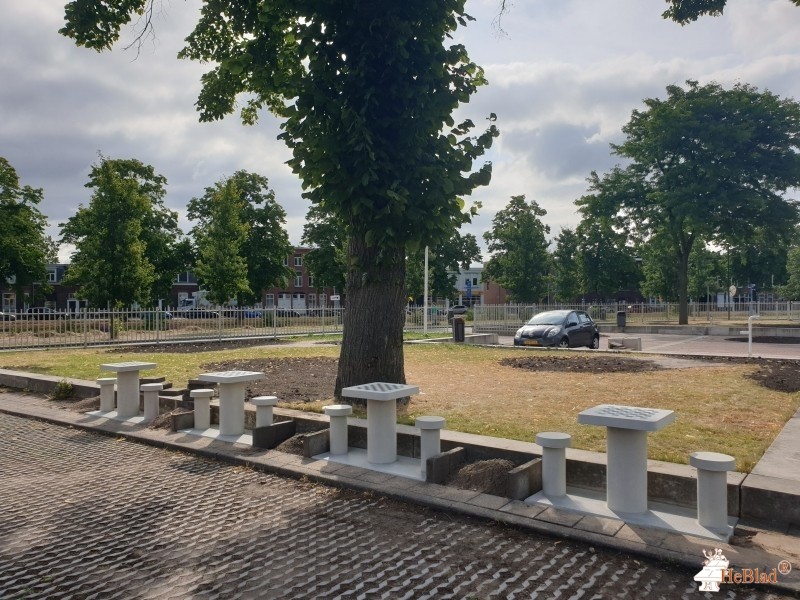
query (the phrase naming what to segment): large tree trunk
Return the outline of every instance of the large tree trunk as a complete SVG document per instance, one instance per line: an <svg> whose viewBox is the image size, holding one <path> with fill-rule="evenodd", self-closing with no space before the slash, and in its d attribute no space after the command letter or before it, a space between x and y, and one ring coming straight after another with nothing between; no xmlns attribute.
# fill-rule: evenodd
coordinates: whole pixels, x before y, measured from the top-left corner
<svg viewBox="0 0 800 600"><path fill-rule="evenodd" d="M344 313L344 328L335 391L335 395L339 399L342 388L372 382L405 383L403 352L405 261L405 251L401 249L368 247L361 236L351 233L349 244L349 255L358 261L348 269L346 292L346 305Z"/></svg>

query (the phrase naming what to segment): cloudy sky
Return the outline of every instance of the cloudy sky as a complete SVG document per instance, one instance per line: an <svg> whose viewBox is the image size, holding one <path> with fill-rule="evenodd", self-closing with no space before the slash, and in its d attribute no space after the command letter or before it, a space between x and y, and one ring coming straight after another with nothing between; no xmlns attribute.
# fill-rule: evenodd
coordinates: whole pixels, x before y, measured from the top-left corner
<svg viewBox="0 0 800 600"><path fill-rule="evenodd" d="M585 191L585 179L591 170L605 171L616 163L608 144L621 139L620 129L645 97L665 97L665 86L691 79L728 85L741 81L800 100L800 11L787 0L731 0L723 18L706 18L685 28L659 17L667 5L661 0L516 0L498 30L496 19L499 0L468 0L468 11L478 19L458 36L476 62L485 68L489 82L460 112L477 123L491 112L497 113L501 136L487 158L494 163L493 183L472 196L484 204L480 217L464 229L482 239L496 211L504 207L512 195L523 194L538 201L548 214L544 218L554 236L563 227L578 224L573 201ZM0 2L0 154L15 167L23 183L45 189L42 210L50 219L49 234L59 236L59 226L90 198L84 184L99 153L112 158L135 158L152 165L169 180L166 204L180 213L184 231L192 226L184 217L187 201L218 180L242 168L268 176L278 201L288 213L287 227L292 243L299 243L308 203L301 197L300 183L284 163L290 153L277 139L278 122L266 113L257 127L244 127L234 115L219 123L199 123L194 107L203 65L174 58L198 18L199 0L155 0L162 8L155 21L156 35L138 52L121 48L134 37L131 28L113 51L100 54L78 47L56 32L63 24L63 1L27 0Z"/></svg>

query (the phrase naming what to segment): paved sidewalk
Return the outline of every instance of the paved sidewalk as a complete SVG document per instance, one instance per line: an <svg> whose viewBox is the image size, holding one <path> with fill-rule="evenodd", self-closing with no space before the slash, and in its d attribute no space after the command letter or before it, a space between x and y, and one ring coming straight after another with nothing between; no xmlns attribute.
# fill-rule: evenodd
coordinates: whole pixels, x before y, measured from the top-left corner
<svg viewBox="0 0 800 600"><path fill-rule="evenodd" d="M508 499L390 476L372 471L110 421L52 407L45 398L7 392L0 399L0 453L0 504L13 508L0 513L0 597L66 597L76 589L87 595L99 580L120 598L253 597L433 598L460 597L550 597L558 591L565 597L695 597L697 588L692 578L702 565L703 552L719 546L734 567L772 571L781 560L789 560L795 569L778 579L780 593L800 595L800 532L741 528L732 545L625 525L618 521L529 506ZM288 476L368 493L351 504L325 500L335 492L327 487L304 486L273 475ZM763 587L724 586L725 597L787 597ZM441 510L413 518L383 498ZM190 453L164 455L124 439ZM649 557L656 564L613 555L602 548ZM386 508L404 513L395 520L378 518ZM380 520L374 532L362 529L372 519ZM73 428L52 427L29 418ZM512 529L487 525L490 520ZM224 467L217 460L241 467ZM480 524L462 517L479 517ZM296 497L311 498L294 504Z"/></svg>
<svg viewBox="0 0 800 600"><path fill-rule="evenodd" d="M728 337L721 336L699 335L619 333L610 334L601 332L600 343L600 350L608 350L608 337L637 337L642 339L642 354L653 353L673 355L717 356L722 357L748 357L748 345L746 341L733 341ZM800 360L800 343L794 344L764 343L752 343L752 357ZM507 346L513 346L513 336L499 336L500 345ZM536 351L535 347L526 350Z"/></svg>

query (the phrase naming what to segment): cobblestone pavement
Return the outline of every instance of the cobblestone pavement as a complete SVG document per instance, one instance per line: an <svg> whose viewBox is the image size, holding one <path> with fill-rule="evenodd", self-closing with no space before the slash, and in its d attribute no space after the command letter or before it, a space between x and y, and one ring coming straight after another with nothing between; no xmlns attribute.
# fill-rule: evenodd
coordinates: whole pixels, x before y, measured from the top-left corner
<svg viewBox="0 0 800 600"><path fill-rule="evenodd" d="M504 527L435 512L381 498L283 478L182 453L154 448L107 436L0 414L0 598L203 598L620 598L700 598L692 572L566 541L518 532ZM779 598L762 589L727 586L715 598Z"/></svg>

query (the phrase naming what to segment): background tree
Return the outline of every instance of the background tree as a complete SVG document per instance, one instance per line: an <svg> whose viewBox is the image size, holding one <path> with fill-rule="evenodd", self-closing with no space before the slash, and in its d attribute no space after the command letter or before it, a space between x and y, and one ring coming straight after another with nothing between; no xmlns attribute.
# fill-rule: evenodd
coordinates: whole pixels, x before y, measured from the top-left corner
<svg viewBox="0 0 800 600"><path fill-rule="evenodd" d="M307 271L313 278L315 286L319 288L332 288L338 292L344 292L347 267L347 243L344 232L345 228L341 223L337 223L334 217L325 211L318 205L312 205L307 214L301 243L311 245L311 249L304 258Z"/></svg>
<svg viewBox="0 0 800 600"><path fill-rule="evenodd" d="M204 214L201 224L192 229L196 250L197 260L195 269L200 283L208 292L207 297L214 304L221 305L238 296L253 293L248 284L246 260L242 254L242 248L247 238L248 226L241 219L245 204L236 184L231 178L217 183L213 188L207 188L202 201ZM190 217L197 217L197 198L190 202Z"/></svg>
<svg viewBox="0 0 800 600"><path fill-rule="evenodd" d="M222 299L220 304L236 296L240 306L262 301L263 290L274 286L285 287L293 272L285 266L284 262L293 250L285 229L286 214L283 208L276 202L274 192L269 187L269 180L261 175L240 170L226 180L206 189L204 195L189 202L187 212L189 219L198 222L191 232L198 248L221 241L207 239L210 228L217 227L218 235L232 235L231 241L238 249L236 254L244 260L245 267L246 287L235 284L240 274L230 272L231 288L239 291ZM230 224L220 229L221 224L213 225L215 219L229 220ZM220 213L222 192L227 195L224 200L226 212ZM220 257L231 253L232 249L219 248ZM232 225L235 220L243 227L244 237L239 237L240 228ZM221 282L225 275L223 270L214 279ZM212 263L205 262L207 268L212 268ZM236 194L238 198L233 198L230 194Z"/></svg>
<svg viewBox="0 0 800 600"><path fill-rule="evenodd" d="M441 297L453 300L456 293L457 271L467 269L474 263L481 262L481 253L475 235L456 233L450 240L433 248L429 248L429 279L428 284L430 297L434 298ZM424 294L424 248L408 254L407 258L406 281L406 294L418 303L422 302Z"/></svg>
<svg viewBox="0 0 800 600"><path fill-rule="evenodd" d="M216 65L202 77L203 88L197 103L203 121L217 120L234 111L238 94L249 94L241 115L246 123L254 123L264 107L284 119L282 137L294 153L289 166L302 178L306 197L345 224L348 243L347 304L336 388L374 381L403 382L403 316L406 251L441 243L470 218L462 198L490 180L490 163L473 173L473 162L485 152L498 132L492 123L481 136L470 136L474 123L468 119L456 126L451 113L485 83L483 71L470 60L464 46L447 41L459 25L467 25L463 0L445 0L305 2L278 0L267 2L204 2L201 17L180 56ZM152 6L152 0L130 0L109 6L90 0L74 0L65 6L66 26L60 31L81 45L102 51L118 40L120 27Z"/></svg>
<svg viewBox="0 0 800 600"><path fill-rule="evenodd" d="M57 241L52 238L52 236L46 235L44 241L44 248L45 260L47 264L57 264L59 261L58 253L59 253L60 246Z"/></svg>
<svg viewBox="0 0 800 600"><path fill-rule="evenodd" d="M18 292L35 281L46 281L46 266L49 255L48 239L45 235L46 219L36 206L41 202L43 195L42 189L33 188L28 185L21 186L17 172L4 157L0 157L0 279L4 280L10 277L16 277L14 285Z"/></svg>
<svg viewBox="0 0 800 600"><path fill-rule="evenodd" d="M800 246L794 246L789 250L787 260L787 267L788 279L787 283L779 288L779 292L782 297L789 300L800 300Z"/></svg>
<svg viewBox="0 0 800 600"><path fill-rule="evenodd" d="M539 302L547 292L546 277L550 269L550 259L546 237L550 230L540 219L547 213L533 200L527 204L524 195L513 196L505 208L497 212L492 222L492 229L484 234L491 257L484 269L482 276L483 281L492 280L507 290L510 300L514 302Z"/></svg>
<svg viewBox="0 0 800 600"><path fill-rule="evenodd" d="M576 230L578 248L577 259L583 293L593 301L610 299L619 291L638 289L641 274L636 259L636 252L627 222L618 215L618 191L625 188L622 183L614 188L615 194L609 194L606 189L598 185L599 177L593 172L589 179L591 193L575 201L582 218Z"/></svg>
<svg viewBox="0 0 800 600"><path fill-rule="evenodd" d="M555 239L555 248L552 255L553 275L553 284L555 291L555 298L561 302L574 302L583 292L579 258L579 239L575 231L569 228L562 228L560 233Z"/></svg>
<svg viewBox="0 0 800 600"><path fill-rule="evenodd" d="M163 247L151 248L152 256L158 256L172 244L179 230L170 226L176 217L163 206L166 180L163 176L156 174L153 167L134 159L109 159L101 156L100 164L93 166L86 187L94 191L88 207L81 205L76 214L61 225L61 242L74 244L76 248L70 267L65 276L65 284L78 286L78 295L89 300L91 305L100 307L129 305L133 303L147 304L151 301L156 267L148 257L148 240L172 238L163 242ZM166 229L145 231L145 227L153 227L155 223L163 223ZM169 274L170 282L180 269ZM159 270L165 264L156 259Z"/></svg>
<svg viewBox="0 0 800 600"><path fill-rule="evenodd" d="M734 245L740 240L752 238L758 228L769 230L776 240L789 235L798 219L797 205L781 195L789 188L800 185L800 105L744 84L737 84L729 91L714 83L703 86L689 80L687 89L669 85L666 100L645 99L646 110L634 110L630 122L623 129L627 139L621 144L612 146L616 153L631 160L631 164L592 181L592 192L615 200L619 218L626 221L634 237L645 240L657 234L669 242L670 252L678 267L676 286L679 305L679 323L688 323L688 292L689 258L696 243L700 240L717 245Z"/></svg>

